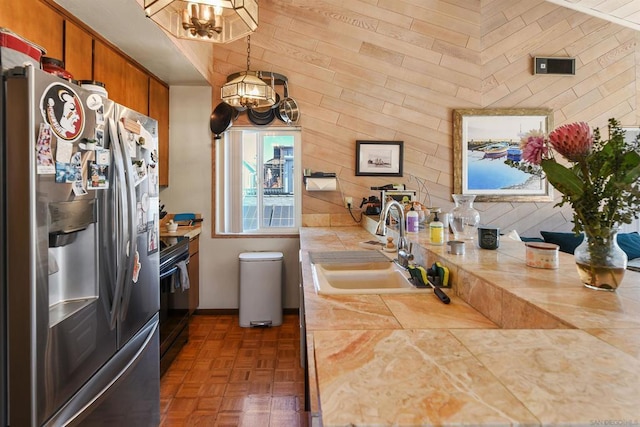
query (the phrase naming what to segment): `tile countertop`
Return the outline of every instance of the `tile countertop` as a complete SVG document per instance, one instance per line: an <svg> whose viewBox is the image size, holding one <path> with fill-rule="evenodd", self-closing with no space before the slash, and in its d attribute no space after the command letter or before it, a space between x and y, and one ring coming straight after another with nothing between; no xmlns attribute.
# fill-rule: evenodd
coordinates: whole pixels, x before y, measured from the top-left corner
<svg viewBox="0 0 640 427"><path fill-rule="evenodd" d="M314 290L308 251L362 250L357 243L374 239L371 219L365 219L364 227L323 227L301 228L300 235L312 418L323 426L363 425L555 425L559 424L586 425L613 423L620 425L640 425L640 273L628 271L617 293L590 290L580 285L572 256L560 252L560 268L556 270L535 269L525 266L525 244L502 237L499 250L481 250L467 244L465 255L448 255L445 246L430 246L424 232L410 237L418 264L429 266L437 260L450 267L453 289L446 290L452 301L450 305L443 305L432 293L340 296L318 295Z"/></svg>

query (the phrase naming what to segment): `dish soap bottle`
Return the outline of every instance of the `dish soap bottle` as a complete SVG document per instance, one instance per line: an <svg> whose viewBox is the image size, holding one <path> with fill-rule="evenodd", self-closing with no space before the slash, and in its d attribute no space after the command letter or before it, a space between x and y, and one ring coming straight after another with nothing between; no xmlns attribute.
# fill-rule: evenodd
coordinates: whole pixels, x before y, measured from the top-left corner
<svg viewBox="0 0 640 427"><path fill-rule="evenodd" d="M430 239L431 244L436 245L444 245L444 224L440 221L438 216L438 212L435 212L433 221L429 223Z"/></svg>
<svg viewBox="0 0 640 427"><path fill-rule="evenodd" d="M406 216L406 231L409 233L417 233L419 228L418 224L419 220L419 215L415 210L413 206L412 206Z"/></svg>

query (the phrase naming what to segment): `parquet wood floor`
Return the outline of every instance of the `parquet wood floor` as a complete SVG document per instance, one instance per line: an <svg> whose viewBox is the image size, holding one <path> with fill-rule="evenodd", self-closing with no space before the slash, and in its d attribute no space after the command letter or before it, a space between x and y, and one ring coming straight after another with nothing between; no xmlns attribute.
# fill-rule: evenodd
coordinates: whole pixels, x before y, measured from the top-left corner
<svg viewBox="0 0 640 427"><path fill-rule="evenodd" d="M269 328L240 328L238 315L194 315L190 324L189 341L161 379L161 427L191 426L303 427L307 425L304 409L304 371L300 366L298 315L284 315L282 325Z"/></svg>

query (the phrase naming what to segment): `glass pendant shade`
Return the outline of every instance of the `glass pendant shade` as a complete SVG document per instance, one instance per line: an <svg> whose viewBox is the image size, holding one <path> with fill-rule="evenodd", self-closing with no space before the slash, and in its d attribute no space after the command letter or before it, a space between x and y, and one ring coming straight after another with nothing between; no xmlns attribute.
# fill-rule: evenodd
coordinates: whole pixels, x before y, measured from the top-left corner
<svg viewBox="0 0 640 427"><path fill-rule="evenodd" d="M177 38L193 40L207 41L217 43L226 43L242 38L255 31L258 25L258 5L257 0L206 0L192 1L170 0L144 0L144 8L146 15L159 25Z"/></svg>
<svg viewBox="0 0 640 427"><path fill-rule="evenodd" d="M226 103L237 108L257 108L268 107L274 105L276 100L274 88L258 77L257 72L246 71L235 75L229 76L228 82L221 87L221 99Z"/></svg>

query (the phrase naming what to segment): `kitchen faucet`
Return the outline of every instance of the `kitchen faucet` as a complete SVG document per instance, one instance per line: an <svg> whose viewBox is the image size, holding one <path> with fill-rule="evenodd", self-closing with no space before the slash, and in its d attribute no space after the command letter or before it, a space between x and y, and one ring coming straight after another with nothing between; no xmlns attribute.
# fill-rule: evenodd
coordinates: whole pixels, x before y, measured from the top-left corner
<svg viewBox="0 0 640 427"><path fill-rule="evenodd" d="M381 236L386 236L386 223L391 207L395 207L399 215L399 236L397 246L397 258L393 261L404 269L408 269L409 263L414 258L409 245L405 236L405 219L404 208L397 200L392 199L386 202L384 209L380 216L380 219L377 225L375 234Z"/></svg>

